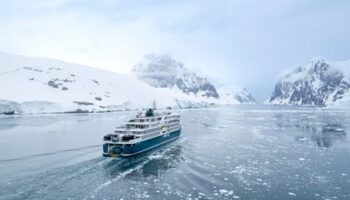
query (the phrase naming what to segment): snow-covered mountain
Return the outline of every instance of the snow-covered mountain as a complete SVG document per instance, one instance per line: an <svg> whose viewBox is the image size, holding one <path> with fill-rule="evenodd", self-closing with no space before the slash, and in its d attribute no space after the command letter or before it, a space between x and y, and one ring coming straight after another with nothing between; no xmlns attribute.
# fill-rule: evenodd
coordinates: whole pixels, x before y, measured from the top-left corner
<svg viewBox="0 0 350 200"><path fill-rule="evenodd" d="M221 104L229 104L227 105L236 104L256 104L256 100L254 98L247 90L248 89L238 86L232 85L228 85L226 86L220 87L218 90L221 101L220 100Z"/></svg>
<svg viewBox="0 0 350 200"><path fill-rule="evenodd" d="M348 95L350 87L350 80L343 71L344 67L340 67L339 62L330 62L320 58L316 59L313 59L310 63L303 67L299 67L284 75L280 78L275 87L271 97L267 103L276 104L305 105L314 105L321 106L328 105L344 101L344 97Z"/></svg>
<svg viewBox="0 0 350 200"><path fill-rule="evenodd" d="M210 101L204 101L200 98L194 98L179 91L175 91L167 88L155 88L140 80L129 76L110 72L89 67L65 62L57 60L41 58L33 58L8 54L0 52L0 113L35 113L58 112L91 112L108 111L143 108L152 105L153 100L157 102L157 106L161 108L172 107L192 107L208 105Z"/></svg>
<svg viewBox="0 0 350 200"><path fill-rule="evenodd" d="M199 98L208 99L217 104L223 105L242 104L252 104L256 103L255 99L252 96L245 88L232 85L225 86L218 89L204 77L199 76L185 67L184 64L174 59L168 55L163 55L147 54L141 62L134 66L132 73L139 79L144 81L153 87L160 88L168 88L176 91L180 91L190 96Z"/></svg>
<svg viewBox="0 0 350 200"><path fill-rule="evenodd" d="M177 61L168 55L161 55L147 54L141 62L133 67L133 73L140 79L146 82L152 86L158 88L165 88L176 89L180 90L186 94L195 96L200 97L206 97L219 98L219 96L214 85L205 78L199 76L195 73L186 68L183 63Z"/></svg>
<svg viewBox="0 0 350 200"><path fill-rule="evenodd" d="M134 71L141 80L134 76L124 75L58 60L42 58L34 58L8 54L0 52L0 113L10 114L15 113L48 113L71 112L104 112L131 109L140 109L151 106L154 100L159 108L184 108L203 107L211 105L236 104L247 103L254 100L245 89L236 88L225 91L221 99L216 89L206 78L200 77L188 70L181 64L167 56L146 56L147 63L135 65Z"/></svg>

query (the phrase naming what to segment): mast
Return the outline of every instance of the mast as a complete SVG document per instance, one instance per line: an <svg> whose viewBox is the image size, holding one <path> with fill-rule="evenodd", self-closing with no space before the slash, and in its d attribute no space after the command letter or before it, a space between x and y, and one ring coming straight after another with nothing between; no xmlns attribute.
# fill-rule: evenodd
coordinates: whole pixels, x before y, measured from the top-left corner
<svg viewBox="0 0 350 200"><path fill-rule="evenodd" d="M153 103L152 107L153 105L153 110L156 110L157 106L156 101L154 99Z"/></svg>

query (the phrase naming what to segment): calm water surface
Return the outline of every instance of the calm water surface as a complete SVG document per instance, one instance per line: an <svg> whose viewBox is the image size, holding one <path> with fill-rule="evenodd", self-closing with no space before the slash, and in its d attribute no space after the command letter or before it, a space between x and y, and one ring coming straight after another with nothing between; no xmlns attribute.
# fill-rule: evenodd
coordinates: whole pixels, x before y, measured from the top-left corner
<svg viewBox="0 0 350 200"><path fill-rule="evenodd" d="M34 116L0 117L0 199L267 199L350 199L350 142L348 134L350 130L350 110L342 109L320 109L300 107L237 106L205 109L181 110L183 127L181 138L175 142L158 149L130 159L110 159L102 158L102 137L136 113L130 112L91 114L44 115Z"/></svg>

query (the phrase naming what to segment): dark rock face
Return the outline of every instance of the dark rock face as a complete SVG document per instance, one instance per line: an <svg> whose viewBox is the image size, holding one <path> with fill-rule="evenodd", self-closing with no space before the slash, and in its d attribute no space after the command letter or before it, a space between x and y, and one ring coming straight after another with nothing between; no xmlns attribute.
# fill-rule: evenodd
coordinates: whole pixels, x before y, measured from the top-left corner
<svg viewBox="0 0 350 200"><path fill-rule="evenodd" d="M67 111L64 113L89 113L89 110L77 109L78 110L71 111Z"/></svg>
<svg viewBox="0 0 350 200"><path fill-rule="evenodd" d="M51 81L48 81L48 85L51 87L56 88L58 88L59 84L60 85L62 84L57 83L53 80L49 80Z"/></svg>
<svg viewBox="0 0 350 200"><path fill-rule="evenodd" d="M253 96L249 93L247 89L239 86L233 85L227 85L220 87L218 90L221 99L222 99L224 104L238 104L236 103L245 104L255 104L257 103Z"/></svg>
<svg viewBox="0 0 350 200"><path fill-rule="evenodd" d="M252 95L247 92L248 93L239 93L234 96L241 104L247 104L251 103L255 104L257 103L255 99Z"/></svg>
<svg viewBox="0 0 350 200"><path fill-rule="evenodd" d="M23 69L37 72L43 72L42 68L41 70L40 67L23 67Z"/></svg>
<svg viewBox="0 0 350 200"><path fill-rule="evenodd" d="M219 96L214 85L209 82L206 78L200 77L186 68L184 66L182 63L178 62L169 56L167 55L146 55L144 61L134 66L133 71L138 77L139 79L143 80L149 84L154 87L167 88L171 88L176 87L183 91L184 93L188 94L192 93L196 95L202 95L200 96L219 98Z"/></svg>
<svg viewBox="0 0 350 200"><path fill-rule="evenodd" d="M350 81L342 72L332 68L330 64L321 59L319 60L313 61L307 66L298 68L283 77L276 85L269 102L273 104L309 105L324 106L343 98L344 94L348 92L350 88Z"/></svg>
<svg viewBox="0 0 350 200"><path fill-rule="evenodd" d="M16 113L20 113L21 112L20 105L19 103L12 101L11 101L0 99L0 115L3 114L7 115L11 115Z"/></svg>
<svg viewBox="0 0 350 200"><path fill-rule="evenodd" d="M78 105L84 105L85 106L94 105L94 103L81 101L74 101L73 103L77 104Z"/></svg>
<svg viewBox="0 0 350 200"><path fill-rule="evenodd" d="M71 83L75 82L75 79L71 79L65 78L67 79L62 79L54 78L47 82L47 85L54 88L58 89L61 88L63 90L68 90L68 87L66 86L64 86L64 84ZM34 81L34 78L33 79Z"/></svg>
<svg viewBox="0 0 350 200"><path fill-rule="evenodd" d="M99 85L99 81L98 81L94 79L91 80L96 84Z"/></svg>

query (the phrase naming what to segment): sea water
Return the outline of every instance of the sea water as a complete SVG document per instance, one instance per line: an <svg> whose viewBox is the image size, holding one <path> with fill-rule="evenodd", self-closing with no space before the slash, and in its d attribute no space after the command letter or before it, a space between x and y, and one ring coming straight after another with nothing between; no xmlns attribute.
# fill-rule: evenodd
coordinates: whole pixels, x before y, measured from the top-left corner
<svg viewBox="0 0 350 200"><path fill-rule="evenodd" d="M89 114L57 114L14 116L0 116L0 199L267 199L350 199L350 141L348 135L350 131L350 110L306 107L272 106L232 106L214 108L179 110L183 127L180 139L172 143L132 158L122 159L102 158L102 137L133 116L136 112L124 112Z"/></svg>

